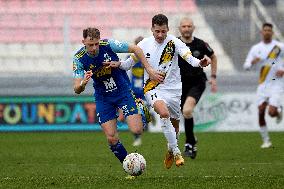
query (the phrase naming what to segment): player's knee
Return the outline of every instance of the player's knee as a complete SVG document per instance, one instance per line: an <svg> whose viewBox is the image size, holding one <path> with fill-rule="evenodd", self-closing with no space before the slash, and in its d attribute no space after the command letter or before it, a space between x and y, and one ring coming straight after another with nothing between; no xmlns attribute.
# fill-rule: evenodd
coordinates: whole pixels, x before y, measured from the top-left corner
<svg viewBox="0 0 284 189"><path fill-rule="evenodd" d="M182 111L184 118L188 119L192 118L193 109L191 108L190 108L186 107L188 108L183 108L183 113Z"/></svg>
<svg viewBox="0 0 284 189"><path fill-rule="evenodd" d="M276 109L269 109L268 114L272 117L276 117L277 115L278 114Z"/></svg>
<svg viewBox="0 0 284 189"><path fill-rule="evenodd" d="M143 126L139 127L141 126L139 126L135 127L133 130L132 128L132 133L135 134L141 135L143 132Z"/></svg>
<svg viewBox="0 0 284 189"><path fill-rule="evenodd" d="M163 118L169 118L170 117L170 113L167 111L163 111L159 113L160 117Z"/></svg>

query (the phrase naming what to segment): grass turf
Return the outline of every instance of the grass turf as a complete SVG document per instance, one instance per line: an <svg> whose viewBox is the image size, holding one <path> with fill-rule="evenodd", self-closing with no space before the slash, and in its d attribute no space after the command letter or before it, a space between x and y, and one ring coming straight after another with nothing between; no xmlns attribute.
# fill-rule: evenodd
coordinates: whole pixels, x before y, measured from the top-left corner
<svg viewBox="0 0 284 189"><path fill-rule="evenodd" d="M61 132L45 133L0 133L0 188L98 188L112 189L143 188L215 188L284 188L284 133L270 133L274 147L269 149L260 149L261 141L258 133L197 133L198 139L198 154L195 160L187 158L184 166L179 168L175 166L168 170L164 169L163 160L166 149L166 143L162 133L144 133L142 146L135 148L131 146L133 136L128 132L120 132L120 137L129 153L136 151L144 156L147 162L146 172L134 180L126 180L122 166L108 148L104 134L100 132ZM181 150L184 139L184 134L182 134L180 140Z"/></svg>

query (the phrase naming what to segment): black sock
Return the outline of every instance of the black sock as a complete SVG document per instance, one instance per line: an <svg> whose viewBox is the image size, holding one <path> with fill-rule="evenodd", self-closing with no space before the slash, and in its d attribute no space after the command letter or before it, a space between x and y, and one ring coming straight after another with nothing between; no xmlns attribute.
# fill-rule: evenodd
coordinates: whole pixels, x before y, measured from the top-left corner
<svg viewBox="0 0 284 189"><path fill-rule="evenodd" d="M193 118L189 118L191 119L185 119L185 123L184 124L185 128L185 132L186 138L185 143L188 143L192 145L195 145L196 141L195 140L193 129L194 125L194 121Z"/></svg>
<svg viewBox="0 0 284 189"><path fill-rule="evenodd" d="M135 140L139 138L140 138L141 134L134 134L134 138Z"/></svg>

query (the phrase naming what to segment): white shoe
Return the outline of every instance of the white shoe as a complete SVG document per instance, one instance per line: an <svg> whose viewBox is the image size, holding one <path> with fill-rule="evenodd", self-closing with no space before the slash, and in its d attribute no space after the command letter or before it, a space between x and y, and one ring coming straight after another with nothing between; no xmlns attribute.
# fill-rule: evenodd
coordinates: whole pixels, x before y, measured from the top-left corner
<svg viewBox="0 0 284 189"><path fill-rule="evenodd" d="M276 123L278 124L282 121L283 117L283 107L282 106L279 108L278 115L276 118Z"/></svg>
<svg viewBox="0 0 284 189"><path fill-rule="evenodd" d="M142 139L140 138L136 138L138 139L135 139L132 145L135 146L140 146L142 143Z"/></svg>
<svg viewBox="0 0 284 189"><path fill-rule="evenodd" d="M269 141L264 142L261 146L261 148L270 148L272 145L273 144Z"/></svg>

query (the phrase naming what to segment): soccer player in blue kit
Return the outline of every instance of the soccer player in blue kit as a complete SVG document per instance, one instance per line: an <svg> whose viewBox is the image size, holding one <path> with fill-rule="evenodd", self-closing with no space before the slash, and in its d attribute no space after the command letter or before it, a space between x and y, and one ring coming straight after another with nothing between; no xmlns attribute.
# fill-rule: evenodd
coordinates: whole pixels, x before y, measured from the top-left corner
<svg viewBox="0 0 284 189"><path fill-rule="evenodd" d="M111 150L121 163L122 163L127 154L127 151L121 142L118 137L117 124L117 110L120 109L122 110L130 131L135 134L142 134L143 128L142 119L135 102L135 97L131 89L129 78L124 70L110 67L104 65L104 62L119 61L119 59L116 53L134 53L141 61L146 71L150 74L152 79L159 82L163 82L163 76L152 68L147 61L141 49L135 45L129 45L126 43L110 39L100 40L100 31L96 28L87 28L83 30L83 38L82 43L85 45L74 55L73 62L74 92L78 94L84 91L85 87L91 78L93 79L93 86L95 90L94 94L96 102L98 120L106 137Z"/></svg>

